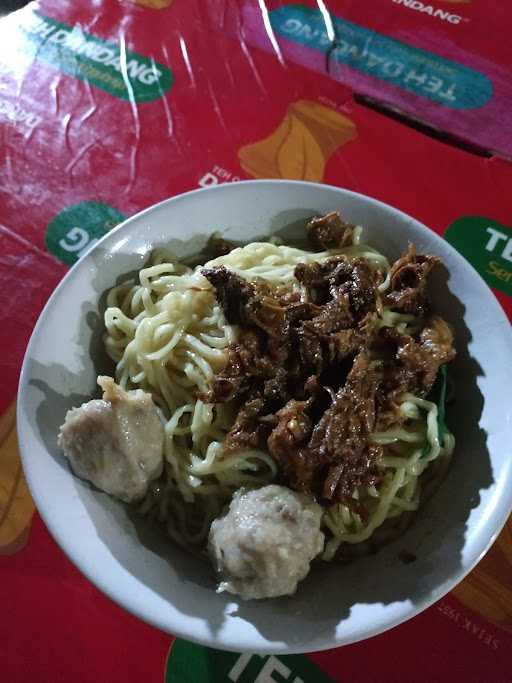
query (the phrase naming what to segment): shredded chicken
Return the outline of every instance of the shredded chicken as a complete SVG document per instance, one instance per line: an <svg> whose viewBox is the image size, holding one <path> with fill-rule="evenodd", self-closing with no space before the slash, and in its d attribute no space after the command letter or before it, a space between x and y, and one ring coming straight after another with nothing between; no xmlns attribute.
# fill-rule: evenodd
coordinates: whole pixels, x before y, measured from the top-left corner
<svg viewBox="0 0 512 683"><path fill-rule="evenodd" d="M396 261L391 270L390 277L391 288L386 297L385 302L392 310L418 315L426 313L428 306L428 300L426 291L428 274L441 261L438 257L427 255L417 254L414 245L410 244L408 250L401 258Z"/></svg>
<svg viewBox="0 0 512 683"><path fill-rule="evenodd" d="M308 237L313 247L323 250L346 246L352 243L353 235L353 226L343 221L337 212L332 212L323 216L312 219L307 226L307 231Z"/></svg>
<svg viewBox="0 0 512 683"><path fill-rule="evenodd" d="M441 365L454 358L453 336L448 324L438 316L430 316L427 289L428 274L439 261L437 257L417 254L413 245L391 268L391 288L382 301L378 286L384 276L364 259L337 255L324 261L296 265L295 276L307 292L303 302L266 282L248 282L223 267L202 270L216 290L216 295L229 322L240 326L240 340L230 348L226 366L214 379L204 400L214 402L234 401L239 403L238 416L223 445L227 453L246 448L260 448L268 451L279 464L283 482L298 491L314 494L325 506L339 501L356 509L354 494L358 488L376 483L382 448L371 443L370 433L401 423L405 418L399 411L400 396L407 391L425 397L431 388ZM310 222L308 234L314 246L324 249L351 243L353 230L334 213ZM411 334L383 325L381 315L383 306L416 316L418 331Z"/></svg>

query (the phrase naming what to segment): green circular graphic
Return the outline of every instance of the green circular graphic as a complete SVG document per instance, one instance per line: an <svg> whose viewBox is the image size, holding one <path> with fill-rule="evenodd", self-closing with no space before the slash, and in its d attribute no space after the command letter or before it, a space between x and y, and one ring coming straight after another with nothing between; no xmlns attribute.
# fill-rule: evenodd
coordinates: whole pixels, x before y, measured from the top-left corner
<svg viewBox="0 0 512 683"><path fill-rule="evenodd" d="M322 671L304 655L295 655L273 656L221 651L198 645L176 638L171 645L166 662L165 683L218 683L222 682L245 683L256 683L266 681L286 681L293 683L333 683L332 679Z"/></svg>
<svg viewBox="0 0 512 683"><path fill-rule="evenodd" d="M49 251L60 260L68 264L73 264L92 246L105 234L118 224L126 217L108 204L92 201L84 201L66 208L54 217L47 226L45 241Z"/></svg>
<svg viewBox="0 0 512 683"><path fill-rule="evenodd" d="M454 221L447 229L445 233L445 239L461 253L474 267L488 284L493 288L501 291L509 296L512 296L512 229L496 221L480 216L464 216Z"/></svg>

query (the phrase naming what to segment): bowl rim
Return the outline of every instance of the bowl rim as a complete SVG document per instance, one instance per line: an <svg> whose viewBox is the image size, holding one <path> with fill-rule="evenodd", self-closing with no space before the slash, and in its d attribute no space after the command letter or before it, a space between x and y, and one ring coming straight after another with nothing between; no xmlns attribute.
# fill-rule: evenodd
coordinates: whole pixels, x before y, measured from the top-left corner
<svg viewBox="0 0 512 683"><path fill-rule="evenodd" d="M470 573L492 546L509 517L512 507L512 484L508 490L504 486L499 497L501 509L492 533L488 538L483 535L469 561L437 590L416 603L410 603L405 611L386 621L385 625L366 629L364 636L346 637L336 637L336 632L311 650L289 644L283 647L259 634L265 645L257 644L252 650L249 643L242 647L234 640L227 639L218 633L207 639L196 636L192 630L178 624L171 629L160 619L142 611L133 600L126 601L122 590L116 592L112 581L89 569L68 545L66 534L60 533L53 521L53 516L44 503L38 483L33 479L28 450L27 438L22 417L24 400L28 387L31 352L44 326L46 318L56 299L80 270L86 268L91 254L115 235L128 229L130 225L169 205L181 202L193 196L209 193L237 192L234 188L246 186L295 186L309 188L314 187L333 190L352 197L361 202L376 205L418 226L454 258L460 267L476 276L480 289L494 310L496 320L505 335L512 351L512 327L503 309L489 286L475 268L449 243L440 235L415 218L395 207L373 197L338 186L297 180L275 179L246 180L194 189L162 200L130 216L103 236L85 252L81 258L72 266L52 292L36 321L25 352L19 378L17 401L17 427L20 454L26 479L38 511L52 537L66 556L92 584L118 605L141 620L167 633L207 647L236 652L257 652L263 654L296 654L333 649L340 646L362 641L388 631L416 616L446 595Z"/></svg>

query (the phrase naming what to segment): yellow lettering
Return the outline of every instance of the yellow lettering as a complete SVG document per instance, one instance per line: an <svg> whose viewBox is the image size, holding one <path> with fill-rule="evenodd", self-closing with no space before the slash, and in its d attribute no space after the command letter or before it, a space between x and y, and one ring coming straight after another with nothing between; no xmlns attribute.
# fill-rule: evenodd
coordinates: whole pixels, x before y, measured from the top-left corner
<svg viewBox="0 0 512 683"><path fill-rule="evenodd" d="M485 272L494 276L503 281L508 283L512 281L512 272L507 269L502 267L495 261L490 261L488 265L489 269Z"/></svg>

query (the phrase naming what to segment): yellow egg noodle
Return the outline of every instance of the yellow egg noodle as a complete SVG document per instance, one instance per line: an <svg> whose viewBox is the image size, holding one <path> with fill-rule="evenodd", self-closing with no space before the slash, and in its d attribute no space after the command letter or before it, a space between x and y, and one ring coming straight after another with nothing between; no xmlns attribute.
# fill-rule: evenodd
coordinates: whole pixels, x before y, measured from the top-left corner
<svg viewBox="0 0 512 683"><path fill-rule="evenodd" d="M238 328L227 323L210 284L201 273L202 266L190 268L178 262L173 255L163 250L154 250L149 265L140 271L138 282L127 282L113 288L108 294L105 315L105 344L107 352L116 364L116 380L124 389L141 388L151 393L165 420L165 469L163 477L152 485L141 506L141 512L153 515L166 524L170 537L182 544L204 544L212 521L240 486L255 486L270 483L277 475L277 465L268 453L256 449L224 456L222 443L236 416L235 410L227 404L204 404L196 395L208 392L210 380L225 365L227 347L237 340ZM412 427L391 429L386 432L373 434L373 442L385 446L385 454L379 466L385 471L379 485L354 492L354 497L363 501L370 512L366 520L344 505L336 504L324 512L323 525L327 540L322 559L331 560L341 545L365 543L384 522L419 508L420 476L435 459L449 459L454 446L454 438L449 432L439 437L436 404L408 394L402 397L401 410L412 422ZM348 247L317 253L269 242L254 242L208 262L207 267L223 265L248 280L259 278L292 288L302 287L293 276L296 264L324 260L342 253L349 258L363 257L387 276L378 288L382 293L388 288L390 265L384 256L361 241L362 228L354 230L354 244ZM402 333L415 331L415 317L383 309L380 325L394 326Z"/></svg>

